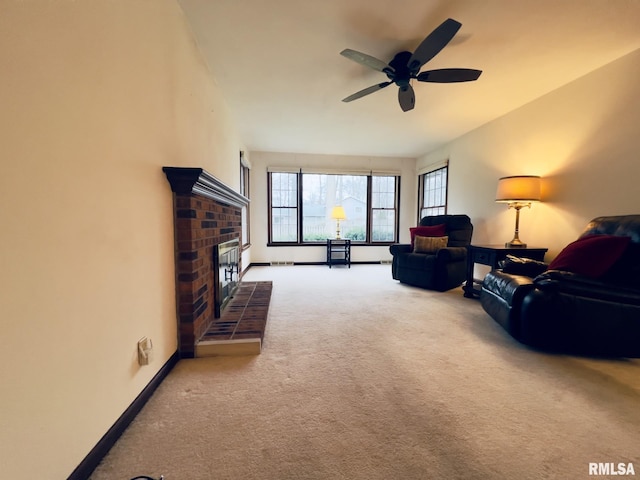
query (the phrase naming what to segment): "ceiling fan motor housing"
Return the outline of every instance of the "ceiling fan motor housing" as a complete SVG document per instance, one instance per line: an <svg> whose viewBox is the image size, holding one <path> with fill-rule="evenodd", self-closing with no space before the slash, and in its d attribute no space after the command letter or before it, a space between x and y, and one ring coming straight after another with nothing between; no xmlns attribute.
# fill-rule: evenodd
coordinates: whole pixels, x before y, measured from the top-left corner
<svg viewBox="0 0 640 480"><path fill-rule="evenodd" d="M393 59L389 63L389 65L393 70L389 72L385 72L388 78L399 86L401 87L406 86L409 84L411 78L418 74L418 70L412 72L409 67L408 63L413 53L407 51L403 51L396 54Z"/></svg>

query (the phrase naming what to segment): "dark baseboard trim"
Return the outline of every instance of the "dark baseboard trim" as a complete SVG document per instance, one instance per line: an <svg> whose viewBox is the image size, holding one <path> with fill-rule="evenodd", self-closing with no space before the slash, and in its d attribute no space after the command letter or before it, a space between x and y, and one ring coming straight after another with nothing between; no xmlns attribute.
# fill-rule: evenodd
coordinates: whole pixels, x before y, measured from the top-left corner
<svg viewBox="0 0 640 480"><path fill-rule="evenodd" d="M177 350L163 366L148 384L125 411L72 473L67 480L85 480L89 478L92 473L129 425L151 397L156 389L162 382L180 359L179 353Z"/></svg>
<svg viewBox="0 0 640 480"><path fill-rule="evenodd" d="M377 265L382 263L379 261L350 261L351 265L372 265L374 264ZM308 265L328 266L327 262L295 262L294 265L305 265L310 266ZM341 265L339 264L334 264L334 266Z"/></svg>
<svg viewBox="0 0 640 480"><path fill-rule="evenodd" d="M305 265L309 266L310 265L325 266L328 264L325 262L294 262L292 266L301 265ZM380 261L352 261L350 265L381 264L383 263ZM249 266L245 271L246 273L251 267L268 266L272 265L268 262L252 262Z"/></svg>

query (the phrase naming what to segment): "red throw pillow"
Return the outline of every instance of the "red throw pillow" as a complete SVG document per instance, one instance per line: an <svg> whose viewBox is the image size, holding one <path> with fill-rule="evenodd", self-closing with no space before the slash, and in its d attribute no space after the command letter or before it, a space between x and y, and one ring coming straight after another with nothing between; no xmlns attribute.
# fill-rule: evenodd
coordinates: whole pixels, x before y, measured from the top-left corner
<svg viewBox="0 0 640 480"><path fill-rule="evenodd" d="M437 224L439 225L427 226L419 226L410 228L411 241L411 247L413 251L415 236L417 235L425 237L440 237L446 235L446 224Z"/></svg>
<svg viewBox="0 0 640 480"><path fill-rule="evenodd" d="M598 234L585 236L567 245L549 265L548 270L560 270L567 271L593 278L601 277L622 255L630 242L630 237Z"/></svg>

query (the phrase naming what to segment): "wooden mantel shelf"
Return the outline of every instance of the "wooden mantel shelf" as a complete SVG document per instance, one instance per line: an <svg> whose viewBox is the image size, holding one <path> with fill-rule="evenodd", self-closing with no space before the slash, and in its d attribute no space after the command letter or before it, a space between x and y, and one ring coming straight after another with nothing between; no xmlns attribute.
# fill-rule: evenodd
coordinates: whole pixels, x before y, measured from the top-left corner
<svg viewBox="0 0 640 480"><path fill-rule="evenodd" d="M238 207L242 207L248 205L250 201L248 198L238 193L234 190L203 169L199 168L173 167L163 167L163 170L171 186L172 192L180 194L199 194L224 204Z"/></svg>

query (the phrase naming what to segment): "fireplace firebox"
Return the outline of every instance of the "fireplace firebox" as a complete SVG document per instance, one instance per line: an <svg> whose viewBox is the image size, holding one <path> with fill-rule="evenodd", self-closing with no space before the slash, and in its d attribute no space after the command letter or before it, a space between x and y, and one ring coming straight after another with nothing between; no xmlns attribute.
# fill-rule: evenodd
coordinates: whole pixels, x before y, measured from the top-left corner
<svg viewBox="0 0 640 480"><path fill-rule="evenodd" d="M239 249L240 245L238 239L234 239L229 241L221 243L214 247L213 263L214 280L216 287L214 291L215 313L215 317L219 318L223 309L232 297L238 285L239 269Z"/></svg>

